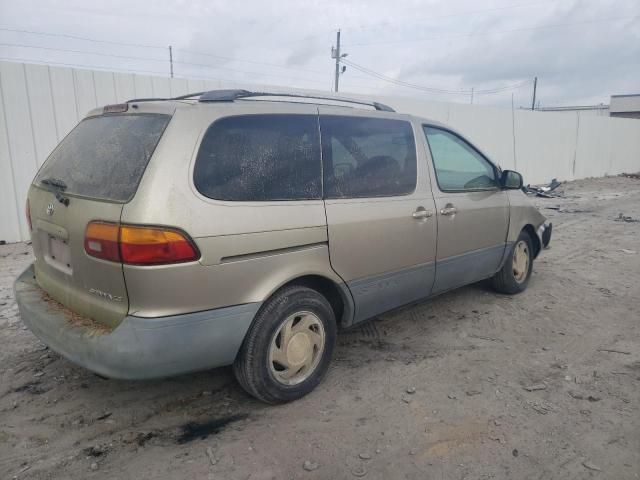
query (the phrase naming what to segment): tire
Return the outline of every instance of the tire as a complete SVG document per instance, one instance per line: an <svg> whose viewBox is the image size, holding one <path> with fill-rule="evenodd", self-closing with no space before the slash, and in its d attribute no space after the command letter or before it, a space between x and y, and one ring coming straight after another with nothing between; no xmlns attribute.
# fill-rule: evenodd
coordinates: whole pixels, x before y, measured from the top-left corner
<svg viewBox="0 0 640 480"><path fill-rule="evenodd" d="M527 288L533 268L533 243L531 237L526 231L522 231L510 251L501 270L496 273L492 279L492 286L497 292L507 294L515 294L520 293ZM522 254L526 255L526 262L522 263ZM523 272L523 265L526 265L525 269ZM514 263L514 257L516 257L516 261Z"/></svg>
<svg viewBox="0 0 640 480"><path fill-rule="evenodd" d="M336 340L337 332L336 320L332 307L325 297L313 289L296 285L284 288L272 296L261 308L247 334L233 366L234 373L241 386L251 395L264 402L273 404L289 402L300 398L312 391L321 381L328 370Z"/></svg>

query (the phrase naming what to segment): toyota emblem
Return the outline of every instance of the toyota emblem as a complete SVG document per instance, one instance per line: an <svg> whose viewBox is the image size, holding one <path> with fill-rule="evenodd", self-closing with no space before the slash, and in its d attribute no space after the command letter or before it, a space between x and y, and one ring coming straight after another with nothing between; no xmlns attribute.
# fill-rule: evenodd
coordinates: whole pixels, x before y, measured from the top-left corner
<svg viewBox="0 0 640 480"><path fill-rule="evenodd" d="M49 203L47 206L46 211L47 215L52 216L54 212L54 207L53 203Z"/></svg>

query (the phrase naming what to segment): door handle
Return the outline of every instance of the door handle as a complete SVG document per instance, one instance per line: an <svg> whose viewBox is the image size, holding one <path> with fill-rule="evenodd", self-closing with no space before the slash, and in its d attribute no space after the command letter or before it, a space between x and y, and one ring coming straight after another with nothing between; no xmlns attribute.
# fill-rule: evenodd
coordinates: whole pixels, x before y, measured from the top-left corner
<svg viewBox="0 0 640 480"><path fill-rule="evenodd" d="M451 204L447 204L445 207L440 210L440 214L446 216L455 215L457 212L457 208Z"/></svg>
<svg viewBox="0 0 640 480"><path fill-rule="evenodd" d="M433 215L432 212L426 210L424 207L420 206L412 213L412 217L419 220L421 219L425 219L430 217Z"/></svg>

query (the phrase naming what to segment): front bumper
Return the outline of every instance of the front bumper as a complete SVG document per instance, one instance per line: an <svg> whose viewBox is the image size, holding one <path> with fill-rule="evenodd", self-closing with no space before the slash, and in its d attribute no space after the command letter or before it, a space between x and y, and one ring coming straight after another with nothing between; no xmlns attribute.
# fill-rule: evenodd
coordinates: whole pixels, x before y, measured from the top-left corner
<svg viewBox="0 0 640 480"><path fill-rule="evenodd" d="M194 313L158 318L125 317L119 326L107 333L73 320L61 305L52 305L51 301L45 301L44 291L35 282L33 264L15 280L14 291L22 321L42 342L74 363L107 377L122 379L144 379L164 377L227 365L233 362L260 304L254 303Z"/></svg>
<svg viewBox="0 0 640 480"><path fill-rule="evenodd" d="M547 248L550 242L552 233L552 223L543 223L536 232L540 241L541 249Z"/></svg>

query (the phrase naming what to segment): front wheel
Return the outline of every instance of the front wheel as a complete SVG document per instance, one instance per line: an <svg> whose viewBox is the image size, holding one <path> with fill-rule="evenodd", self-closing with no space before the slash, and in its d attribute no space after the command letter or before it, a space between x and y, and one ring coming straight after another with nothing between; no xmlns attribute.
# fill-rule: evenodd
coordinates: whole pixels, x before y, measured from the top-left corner
<svg viewBox="0 0 640 480"><path fill-rule="evenodd" d="M283 289L267 301L259 311L246 337L242 347L234 364L234 373L241 386L250 394L266 403L282 403L298 399L310 392L319 384L328 369L336 339L337 329L334 312L326 298L316 291L303 286L291 286Z"/></svg>
<svg viewBox="0 0 640 480"><path fill-rule="evenodd" d="M492 280L492 285L495 290L501 293L510 294L516 294L525 290L529 282L532 271L533 263L533 245L531 237L526 231L522 231L512 248L501 270L495 274Z"/></svg>

